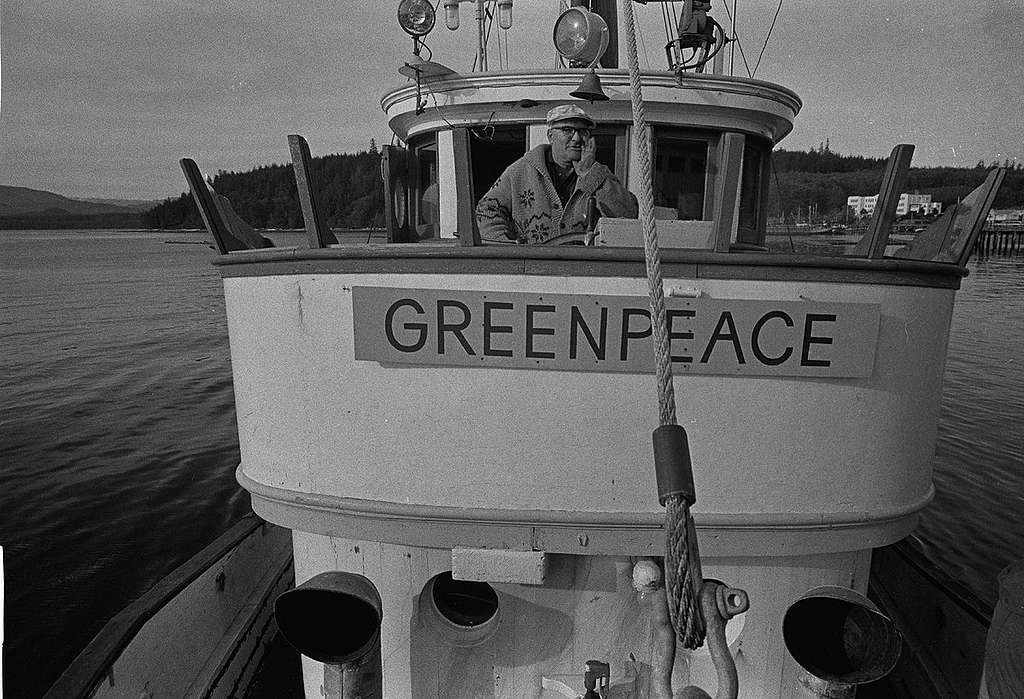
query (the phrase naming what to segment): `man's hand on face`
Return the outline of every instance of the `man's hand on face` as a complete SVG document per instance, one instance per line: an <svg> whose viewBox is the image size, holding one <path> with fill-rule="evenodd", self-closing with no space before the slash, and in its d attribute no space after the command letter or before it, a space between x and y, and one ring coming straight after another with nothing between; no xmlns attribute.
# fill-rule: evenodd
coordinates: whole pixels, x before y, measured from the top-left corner
<svg viewBox="0 0 1024 699"><path fill-rule="evenodd" d="M592 136L590 136L583 142L581 158L577 161L572 162L578 176L585 174L596 162L596 149L597 151L596 139Z"/></svg>

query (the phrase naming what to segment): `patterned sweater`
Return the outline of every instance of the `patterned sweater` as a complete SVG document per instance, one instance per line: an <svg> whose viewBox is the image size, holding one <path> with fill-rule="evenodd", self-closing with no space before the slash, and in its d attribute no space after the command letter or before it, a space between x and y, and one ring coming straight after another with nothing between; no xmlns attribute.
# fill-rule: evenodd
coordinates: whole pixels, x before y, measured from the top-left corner
<svg viewBox="0 0 1024 699"><path fill-rule="evenodd" d="M492 242L540 243L559 235L586 232L590 196L594 195L601 214L608 217L636 218L639 212L635 196L625 189L609 168L597 162L585 173L577 178L576 187L563 207L547 169L546 158L551 145L543 144L534 148L509 166L481 199L476 208L477 220L482 240Z"/></svg>

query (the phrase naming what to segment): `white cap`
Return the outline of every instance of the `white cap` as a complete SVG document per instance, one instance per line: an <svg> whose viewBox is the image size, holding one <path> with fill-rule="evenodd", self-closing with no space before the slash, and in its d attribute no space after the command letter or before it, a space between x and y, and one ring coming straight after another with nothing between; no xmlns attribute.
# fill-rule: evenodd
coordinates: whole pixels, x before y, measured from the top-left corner
<svg viewBox="0 0 1024 699"><path fill-rule="evenodd" d="M550 126L560 121L575 120L586 122L589 128L594 128L596 123L582 108L574 104L566 104L554 107L548 113L546 119L546 123Z"/></svg>

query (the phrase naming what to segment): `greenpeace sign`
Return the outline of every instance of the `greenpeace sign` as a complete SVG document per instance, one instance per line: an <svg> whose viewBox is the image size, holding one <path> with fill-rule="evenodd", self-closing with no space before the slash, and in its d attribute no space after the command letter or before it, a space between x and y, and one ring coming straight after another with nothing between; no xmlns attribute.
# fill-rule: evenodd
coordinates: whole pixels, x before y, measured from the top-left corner
<svg viewBox="0 0 1024 699"><path fill-rule="evenodd" d="M605 296L401 288L352 287L355 359L399 364L635 373L654 373L650 313L646 297ZM881 308L876 304L665 297L666 315L674 373L840 377L864 377L872 375Z"/></svg>

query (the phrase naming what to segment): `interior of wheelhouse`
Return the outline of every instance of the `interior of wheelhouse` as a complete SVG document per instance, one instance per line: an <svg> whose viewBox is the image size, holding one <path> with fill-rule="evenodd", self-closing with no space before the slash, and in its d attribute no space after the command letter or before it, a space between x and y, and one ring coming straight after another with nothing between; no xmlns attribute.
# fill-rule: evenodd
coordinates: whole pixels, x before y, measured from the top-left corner
<svg viewBox="0 0 1024 699"><path fill-rule="evenodd" d="M681 228L702 226L709 234L698 242L673 240L673 228L659 233L659 241L664 247L698 249L732 253L796 252L791 238L770 248L768 237L769 181L772 171L770 141L757 135L656 122L648 128L655 221L687 222ZM545 125L534 123L494 124L482 117L483 126L467 125L418 133L409 137L406 147L387 146L384 151L386 242L475 246L483 245L476 230L475 205L507 166L545 140ZM966 264L1005 172L996 168L976 189L910 240L889 240L913 146L896 145L883 174L876 210L860 240L824 244L818 255L874 259L891 258ZM606 164L635 195L640 193L640 174L632 154L632 124L605 120L595 130L598 161ZM443 182L445 172L454 175ZM614 242L604 247L623 246Z"/></svg>
<svg viewBox="0 0 1024 699"><path fill-rule="evenodd" d="M488 125L481 127L460 127L452 130L463 138L451 138L454 134L436 131L411 137L405 147L386 146L384 164L387 239L389 243L468 243L472 232L460 230L450 222L473 220L472 209L504 170L543 139L544 128L525 124ZM715 222L715 196L725 197L717 176L725 170L723 132L670 125L654 125L650 132L655 219L662 220ZM766 140L748 135L744 137L738 201L734 201L735 245L750 250L763 249L766 227L767 172L771 146ZM638 176L630 174L631 124L600 124L593 133L597 143L597 160L607 166L636 193ZM468 170L468 185L463 192L456 181L455 206L465 209L462 216L442 215L439 197L439 139L450 138L456 144L451 170Z"/></svg>

